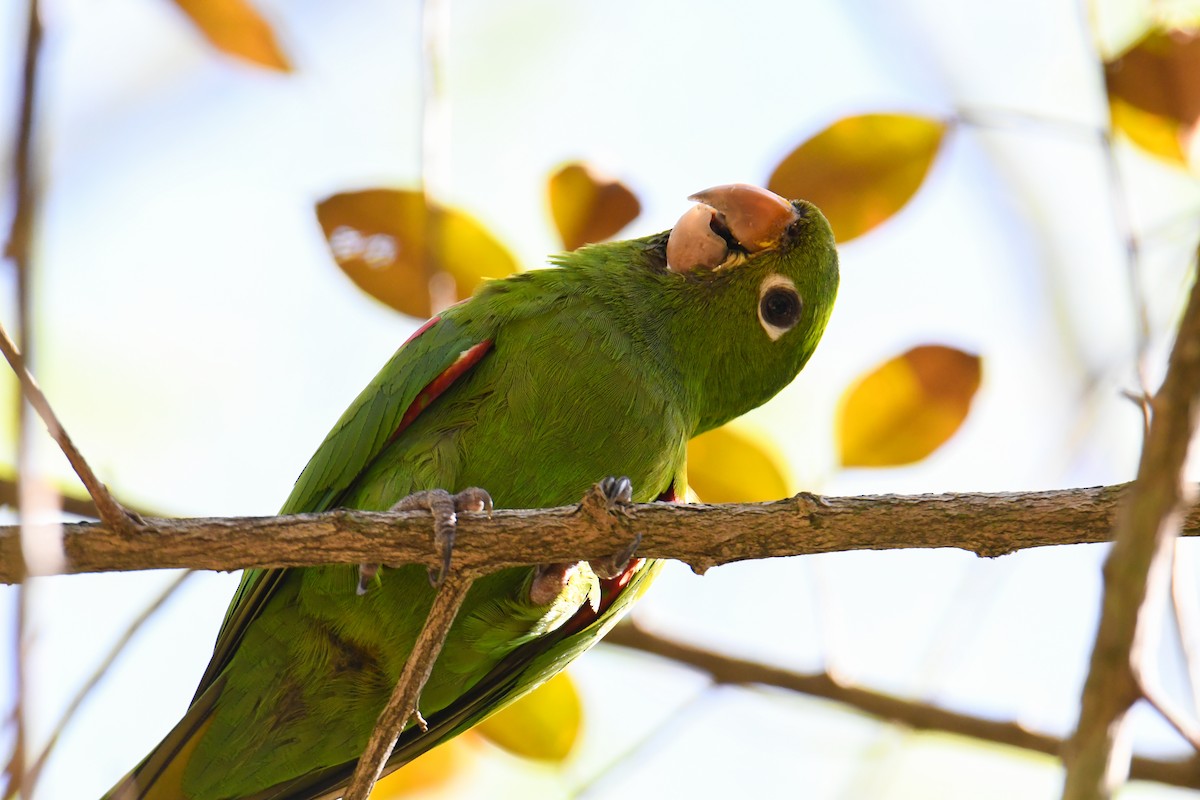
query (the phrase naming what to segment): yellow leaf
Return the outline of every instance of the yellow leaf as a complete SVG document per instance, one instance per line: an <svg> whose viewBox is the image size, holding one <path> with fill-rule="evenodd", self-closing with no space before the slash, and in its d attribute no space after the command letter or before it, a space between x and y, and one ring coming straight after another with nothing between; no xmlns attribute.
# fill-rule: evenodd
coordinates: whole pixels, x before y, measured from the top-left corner
<svg viewBox="0 0 1200 800"><path fill-rule="evenodd" d="M477 725L474 729L492 742L514 754L528 758L560 762L568 756L578 736L582 721L582 705L576 689L567 673L560 672L541 686Z"/></svg>
<svg viewBox="0 0 1200 800"><path fill-rule="evenodd" d="M227 54L241 58L264 67L286 72L292 70L288 60L277 43L271 27L247 0L174 0L214 47Z"/></svg>
<svg viewBox="0 0 1200 800"><path fill-rule="evenodd" d="M1136 144L1152 154L1186 166L1189 141L1200 125L1200 32L1156 29L1149 32L1124 54L1104 65L1113 127L1127 135Z"/></svg>
<svg viewBox="0 0 1200 800"><path fill-rule="evenodd" d="M1184 147L1186 138L1180 125L1164 117L1140 109L1123 101L1118 97L1110 96L1110 114L1112 127L1126 136L1142 150L1176 164L1186 165L1188 160Z"/></svg>
<svg viewBox="0 0 1200 800"><path fill-rule="evenodd" d="M633 192L620 182L599 172L589 165L581 163L570 163L557 170L548 180L548 192L551 214L564 246L568 250L573 250L585 244L599 242L612 237L640 213L640 204Z"/></svg>
<svg viewBox="0 0 1200 800"><path fill-rule="evenodd" d="M941 345L923 345L889 360L851 386L842 399L838 427L842 465L849 467L877 467L906 465L924 459L953 435L964 421L981 381L981 361L979 356Z"/></svg>
<svg viewBox="0 0 1200 800"><path fill-rule="evenodd" d="M758 502L778 499L790 494L786 463L770 441L749 431L745 427L732 423L703 434L689 441L687 455L687 474L689 487L705 503Z"/></svg>
<svg viewBox="0 0 1200 800"><path fill-rule="evenodd" d="M468 733L437 746L378 781L370 794L371 800L393 800L427 792L445 785L473 767L476 761L476 750L478 745Z"/></svg>
<svg viewBox="0 0 1200 800"><path fill-rule="evenodd" d="M318 204L317 215L338 266L364 291L405 314L425 318L449 304L469 296L483 279L503 277L517 270L517 264L509 252L474 219L461 211L426 203L421 192L377 189L335 195Z"/></svg>
<svg viewBox="0 0 1200 800"><path fill-rule="evenodd" d="M898 114L869 114L841 119L796 148L776 167L768 182L769 190L788 198L809 200L818 206L830 222L838 242L846 242L869 231L897 213L921 186L939 149L947 128L943 120Z"/></svg>

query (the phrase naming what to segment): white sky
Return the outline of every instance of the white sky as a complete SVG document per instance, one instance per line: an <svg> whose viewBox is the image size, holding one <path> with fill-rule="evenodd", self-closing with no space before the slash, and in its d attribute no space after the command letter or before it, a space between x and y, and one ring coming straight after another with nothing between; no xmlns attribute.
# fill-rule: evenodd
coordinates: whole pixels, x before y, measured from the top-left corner
<svg viewBox="0 0 1200 800"><path fill-rule="evenodd" d="M444 201L466 208L532 267L557 247L544 202L544 178L565 159L585 158L624 178L641 196L644 212L626 231L635 236L669 227L699 188L734 181L761 183L789 149L843 115L884 110L961 118L914 202L882 228L844 247L840 301L820 351L796 383L750 419L788 454L799 487L835 494L1038 489L1127 481L1136 465L1140 417L1118 391L1133 387L1134 323L1118 209L1099 132L1107 113L1086 20L1078 2L639 2L454 1L447 80L451 136L440 152ZM179 515L273 513L327 427L416 324L366 298L333 266L315 220L314 202L337 191L416 183L419 43L415 2L262 2L297 72L273 75L215 56L166 0L48 0L41 147L44 179L36 293L38 374L62 418L103 479L129 500ZM856 553L718 568L701 579L671 568L637 613L657 630L803 670L829 663L855 681L1065 733L1072 724L1096 612L1102 547L1043 550L986 562L960 553ZM809 699L741 688L708 691L697 677L613 650L596 650L574 669L588 704L587 741L562 773L529 772L498 755L474 777L496 791L564 797L586 783L589 798L660 792L772 794L802 784L808 797L1050 797L1058 790L1055 763L957 741L907 735ZM144 754L185 708L237 576L201 575L139 639L82 713L51 763L39 799L95 797ZM929 460L905 469L837 472L831 434L839 394L880 360L926 341L981 352L985 383L962 432ZM35 734L41 736L107 645L167 574L47 579L36 583ZM1151 232L1139 274L1155 324L1152 354L1162 355L1197 237L1197 181L1120 146L1117 153L1137 230ZM0 108L14 108L23 2L0 3ZM1151 715L1138 716L1138 740L1155 753L1183 753L1182 745ZM11 590L0 590L2 642L11 641ZM1170 797L1171 790L1137 786L1126 797ZM68 474L48 447L50 472Z"/></svg>

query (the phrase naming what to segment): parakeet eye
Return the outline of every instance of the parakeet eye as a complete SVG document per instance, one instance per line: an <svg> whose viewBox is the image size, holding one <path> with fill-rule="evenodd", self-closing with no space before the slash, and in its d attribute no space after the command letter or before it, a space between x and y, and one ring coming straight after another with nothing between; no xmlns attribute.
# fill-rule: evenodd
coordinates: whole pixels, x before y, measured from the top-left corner
<svg viewBox="0 0 1200 800"><path fill-rule="evenodd" d="M799 321L803 307L803 303L791 280L781 275L771 275L764 280L761 288L758 309L758 316L760 323L771 339L776 340L793 327Z"/></svg>

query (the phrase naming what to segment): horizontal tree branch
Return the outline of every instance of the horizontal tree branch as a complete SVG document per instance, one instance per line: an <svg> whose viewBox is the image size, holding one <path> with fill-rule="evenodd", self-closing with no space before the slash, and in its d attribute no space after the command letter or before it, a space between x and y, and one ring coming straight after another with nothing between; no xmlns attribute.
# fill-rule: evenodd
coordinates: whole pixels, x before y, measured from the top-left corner
<svg viewBox="0 0 1200 800"><path fill-rule="evenodd" d="M601 518L571 507L537 510L496 510L492 515L460 513L454 555L455 569L469 578L505 567L603 558L624 549L640 533L639 556L679 559L700 573L713 566L743 560L850 550L921 548L957 548L990 557L1039 546L1107 541L1117 505L1127 485L1043 492L896 496L821 497L805 494L770 503L713 505L639 504ZM131 530L113 531L101 523L64 524L64 547L69 573L181 568L218 570L367 563L440 565L426 512L371 512L343 509L324 513L276 517L166 519L149 518ZM17 527L0 527L0 582L19 580L20 560ZM1194 509L1184 521L1184 535L1200 535L1200 511Z"/></svg>
<svg viewBox="0 0 1200 800"><path fill-rule="evenodd" d="M1065 744L1065 739L1030 730L1016 722L987 719L930 704L844 683L828 673L799 673L721 654L651 634L632 624L620 624L606 635L604 643L641 651L691 666L709 674L719 684L771 686L838 702L873 716L919 730L940 731L1059 757ZM1179 760L1163 760L1134 756L1129 777L1189 788L1200 788L1200 756Z"/></svg>

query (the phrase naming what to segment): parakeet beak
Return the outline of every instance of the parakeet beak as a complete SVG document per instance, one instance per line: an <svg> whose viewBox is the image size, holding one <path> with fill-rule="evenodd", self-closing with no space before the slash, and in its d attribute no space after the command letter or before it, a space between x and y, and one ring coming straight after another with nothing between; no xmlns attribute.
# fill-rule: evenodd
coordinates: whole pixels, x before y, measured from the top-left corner
<svg viewBox="0 0 1200 800"><path fill-rule="evenodd" d="M672 231L667 244L668 269L677 272L687 272L697 268L718 269L730 260L728 243L730 239L748 253L756 253L777 246L786 230L800 216L789 201L767 190L747 184L731 184L711 188L692 195L688 198L699 203L683 215Z"/></svg>

